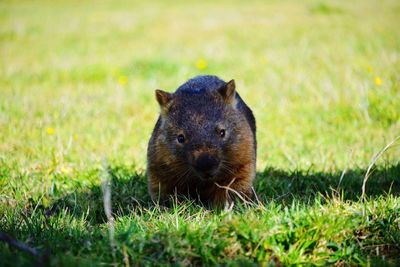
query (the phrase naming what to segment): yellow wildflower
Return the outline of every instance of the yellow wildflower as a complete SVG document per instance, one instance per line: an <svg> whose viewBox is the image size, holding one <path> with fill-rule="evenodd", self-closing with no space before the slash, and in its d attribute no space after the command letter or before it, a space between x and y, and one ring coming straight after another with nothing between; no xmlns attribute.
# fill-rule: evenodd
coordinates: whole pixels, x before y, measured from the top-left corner
<svg viewBox="0 0 400 267"><path fill-rule="evenodd" d="M263 57L260 59L260 63L263 65L267 65L268 61L269 60L265 57Z"/></svg>
<svg viewBox="0 0 400 267"><path fill-rule="evenodd" d="M373 70L372 66L368 65L367 67L367 71L370 73L374 72L373 71Z"/></svg>
<svg viewBox="0 0 400 267"><path fill-rule="evenodd" d="M199 59L198 61L197 59L196 66L199 70L203 70L207 68L208 64L206 60L204 59Z"/></svg>
<svg viewBox="0 0 400 267"><path fill-rule="evenodd" d="M379 86L382 84L382 81L380 77L375 77L375 83L378 87Z"/></svg>
<svg viewBox="0 0 400 267"><path fill-rule="evenodd" d="M64 166L60 168L61 173L65 174L69 174L71 171L71 169L67 167L64 167Z"/></svg>
<svg viewBox="0 0 400 267"><path fill-rule="evenodd" d="M76 142L78 139L78 135L77 134L73 134L73 138Z"/></svg>
<svg viewBox="0 0 400 267"><path fill-rule="evenodd" d="M126 85L128 82L128 77L124 75L120 75L118 79L118 83L122 86Z"/></svg>
<svg viewBox="0 0 400 267"><path fill-rule="evenodd" d="M48 135L54 135L55 133L55 129L51 127L48 127L46 131Z"/></svg>

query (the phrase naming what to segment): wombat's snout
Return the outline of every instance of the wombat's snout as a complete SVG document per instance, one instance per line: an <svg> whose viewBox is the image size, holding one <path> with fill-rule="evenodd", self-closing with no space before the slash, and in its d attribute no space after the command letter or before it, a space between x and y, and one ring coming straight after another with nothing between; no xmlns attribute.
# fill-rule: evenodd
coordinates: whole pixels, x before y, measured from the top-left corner
<svg viewBox="0 0 400 267"><path fill-rule="evenodd" d="M195 169L200 173L205 176L210 176L214 173L217 168L219 164L219 160L215 157L211 155L208 153L201 153L197 158L194 165Z"/></svg>

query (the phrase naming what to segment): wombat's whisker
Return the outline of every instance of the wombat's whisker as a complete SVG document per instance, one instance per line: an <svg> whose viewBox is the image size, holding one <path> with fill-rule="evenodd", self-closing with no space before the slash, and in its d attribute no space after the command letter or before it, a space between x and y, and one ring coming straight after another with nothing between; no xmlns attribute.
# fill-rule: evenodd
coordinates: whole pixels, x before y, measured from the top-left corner
<svg viewBox="0 0 400 267"><path fill-rule="evenodd" d="M173 163L173 165L175 168L184 167L186 168L187 166L185 165L188 165L184 162L181 161L177 161ZM171 165L171 163L167 161L166 161L164 162L163 162L158 165L159 167L163 166L167 166Z"/></svg>
<svg viewBox="0 0 400 267"><path fill-rule="evenodd" d="M226 163L222 161L220 166L221 168L221 169L225 170L232 175L235 175L234 170L227 165L223 163Z"/></svg>
<svg viewBox="0 0 400 267"><path fill-rule="evenodd" d="M188 167L187 169L178 173L177 174L178 179L176 180L179 182L184 181L187 177L187 176L191 171Z"/></svg>

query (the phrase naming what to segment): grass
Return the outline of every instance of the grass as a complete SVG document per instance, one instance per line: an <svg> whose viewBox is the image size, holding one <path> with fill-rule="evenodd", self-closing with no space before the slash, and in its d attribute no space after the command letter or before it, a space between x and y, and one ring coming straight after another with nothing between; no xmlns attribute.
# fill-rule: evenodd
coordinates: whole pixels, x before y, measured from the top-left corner
<svg viewBox="0 0 400 267"><path fill-rule="evenodd" d="M151 265L176 263L180 265L382 265L399 265L400 243L400 150L397 143L379 158L366 185L366 200L360 200L362 183L373 156L400 133L400 34L398 30L400 5L397 1L358 1L352 2L314 1L251 1L155 2L121 1L82 2L40 1L1 1L0 6L0 173L0 230L39 250L44 257L36 258L0 242L0 266L22 266L42 263L52 265ZM157 117L158 107L154 97L154 88L172 91L189 78L204 73L215 74L226 80L235 78L239 92L253 110L257 120L258 148L256 190L261 202L250 206L237 203L232 211L211 211L187 201L166 209L151 203L147 190L145 172L147 142ZM112 205L115 221L115 248L110 247L109 226L104 212L100 178L103 158L107 160L107 171L112 179Z"/></svg>

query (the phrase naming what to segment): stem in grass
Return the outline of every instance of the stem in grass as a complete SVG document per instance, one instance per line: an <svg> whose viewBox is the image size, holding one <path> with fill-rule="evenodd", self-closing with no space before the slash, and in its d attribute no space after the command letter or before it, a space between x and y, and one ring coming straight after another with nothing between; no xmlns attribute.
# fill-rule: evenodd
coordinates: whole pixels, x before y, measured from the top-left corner
<svg viewBox="0 0 400 267"><path fill-rule="evenodd" d="M10 245L11 246L16 248L20 250L28 253L36 257L40 257L41 255L38 249L30 247L26 244L22 242L3 232L0 232L0 241L2 241Z"/></svg>
<svg viewBox="0 0 400 267"><path fill-rule="evenodd" d="M227 190L227 192L229 191L234 193L235 194L242 200L244 204L248 204L248 205L252 204L252 203L246 200L239 192L235 190L230 187L236 179L237 178L233 178L231 182L226 186L219 185L219 184L215 182L215 185L220 188Z"/></svg>
<svg viewBox="0 0 400 267"><path fill-rule="evenodd" d="M339 192L339 190L340 186L345 174L346 174L347 170L348 170L348 166L346 166L341 175L337 186L336 191ZM350 162L353 155L353 151L351 148L348 162Z"/></svg>
<svg viewBox="0 0 400 267"><path fill-rule="evenodd" d="M375 155L371 161L369 165L363 181L362 189L362 193L361 198L364 199L365 197L365 191L366 183L368 180L372 172L371 171L372 168L375 164L377 160L381 157L383 153L389 149L391 147L392 147L395 142L400 139L400 135L399 135L390 142Z"/></svg>
<svg viewBox="0 0 400 267"><path fill-rule="evenodd" d="M110 176L108 172L106 159L104 158L103 157L102 164L101 180L102 186L103 198L104 210L107 218L109 230L109 235L110 247L111 247L114 264L116 267L116 252L115 254L116 247L114 237L114 231L115 233L114 224L114 218L112 214L111 192L111 181Z"/></svg>

